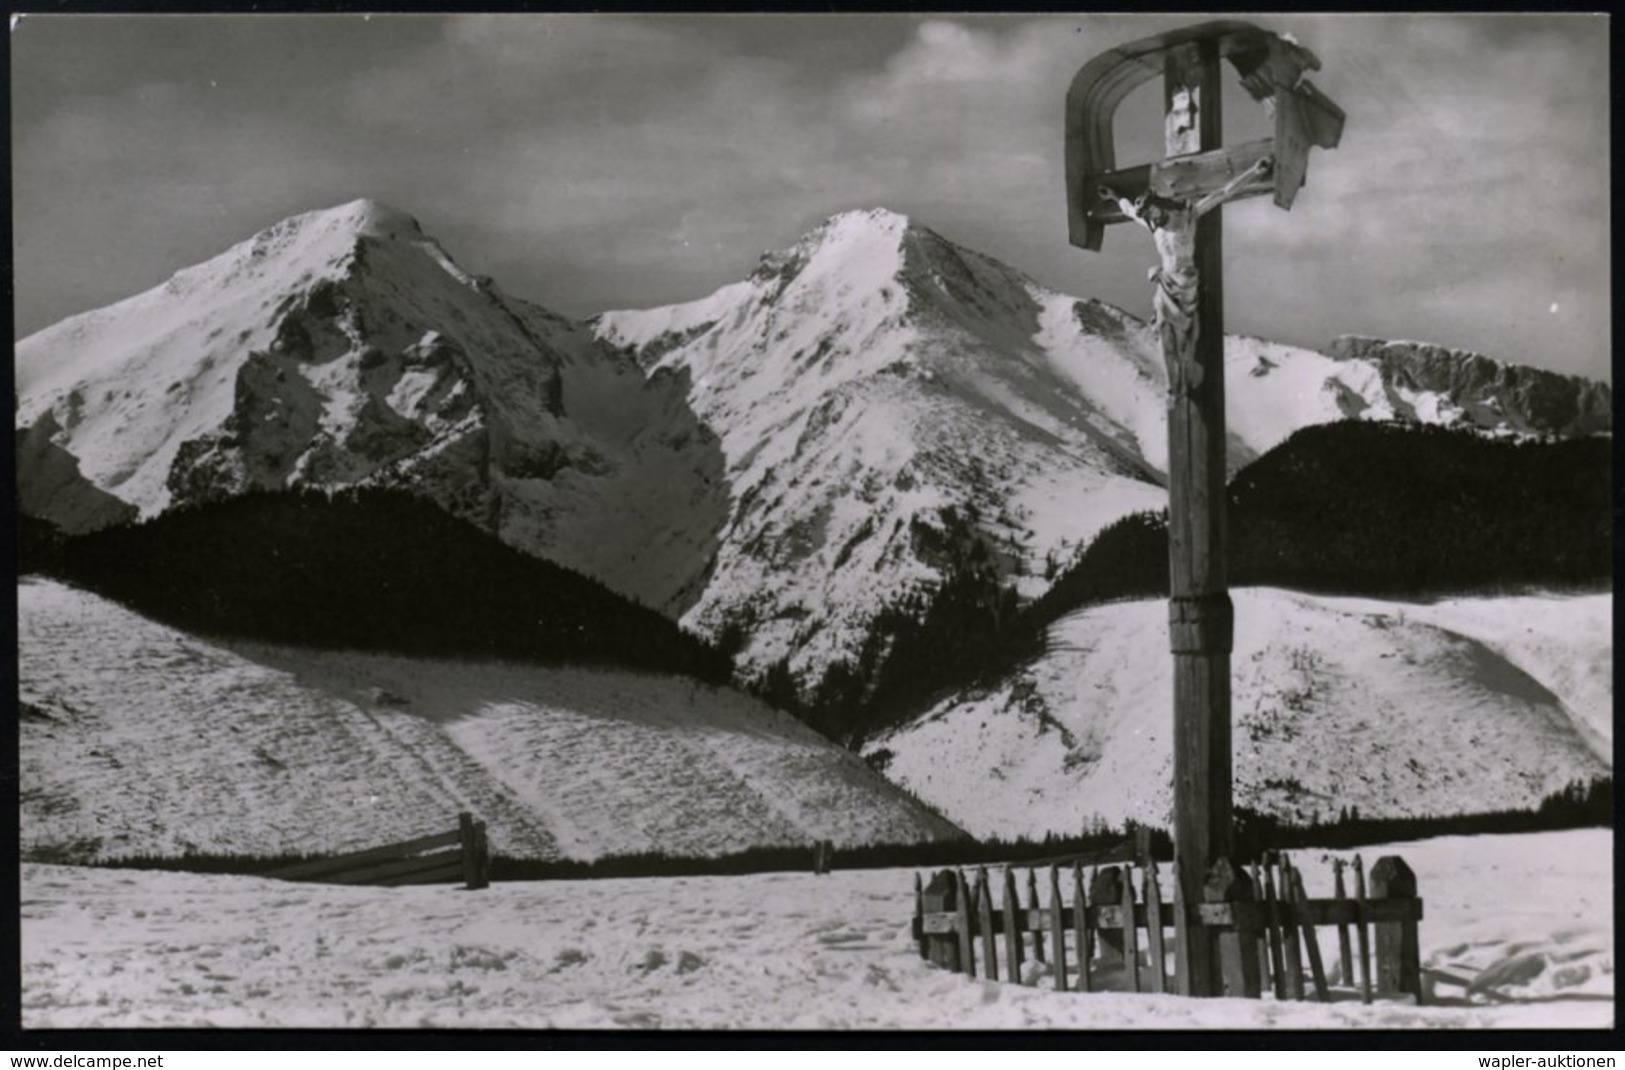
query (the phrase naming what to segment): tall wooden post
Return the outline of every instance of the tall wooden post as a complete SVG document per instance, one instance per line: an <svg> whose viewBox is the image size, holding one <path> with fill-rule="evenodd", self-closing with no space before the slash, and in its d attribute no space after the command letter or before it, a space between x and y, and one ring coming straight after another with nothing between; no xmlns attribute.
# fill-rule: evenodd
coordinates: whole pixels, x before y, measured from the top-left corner
<svg viewBox="0 0 1625 1070"><path fill-rule="evenodd" d="M1149 37L1109 49L1079 69L1067 93L1066 150L1069 241L1082 248L1098 251L1105 225L1133 220L1151 231L1161 263L1153 272L1155 320L1168 370L1170 641L1174 662L1174 834L1179 875L1177 900L1200 903L1211 866L1232 856L1230 658L1234 625L1226 565L1222 240L1221 206L1231 200L1273 192L1275 205L1289 209L1304 178L1310 146L1335 147L1341 137L1344 113L1301 75L1320 66L1318 59L1289 36L1272 34L1243 21L1220 20ZM1134 88L1160 73L1164 77L1165 127L1164 159L1141 167L1118 168L1112 133L1112 114ZM1222 144L1220 59L1233 64L1247 93L1266 104L1276 123L1273 139L1225 148ZM1182 917L1179 986L1194 996L1223 992L1213 931Z"/></svg>
<svg viewBox="0 0 1625 1070"><path fill-rule="evenodd" d="M1222 241L1221 209L1196 217L1186 210L1169 213L1157 242L1163 262L1158 274L1158 317L1165 361L1170 369L1169 450L1170 637L1174 663L1174 840L1187 882L1186 901L1201 901L1200 882L1215 861L1231 856L1231 720L1229 666L1233 627L1226 566ZM1166 154L1170 157L1219 148L1222 135L1217 41L1209 39L1169 53L1165 66ZM1212 934L1197 926L1189 949L1193 995L1218 993Z"/></svg>

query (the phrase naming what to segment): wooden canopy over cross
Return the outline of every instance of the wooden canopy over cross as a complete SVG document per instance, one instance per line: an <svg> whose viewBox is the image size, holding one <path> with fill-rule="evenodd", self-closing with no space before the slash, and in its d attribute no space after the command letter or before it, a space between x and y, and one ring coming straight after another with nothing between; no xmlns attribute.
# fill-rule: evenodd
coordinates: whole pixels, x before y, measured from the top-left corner
<svg viewBox="0 0 1625 1070"><path fill-rule="evenodd" d="M1320 70L1319 58L1296 42L1241 21L1225 19L1142 39L1108 50L1081 68L1068 91L1066 109L1066 162L1069 232L1072 244L1094 251L1100 250L1104 226L1131 218L1120 210L1116 198L1138 199L1148 193L1167 200L1193 201L1222 192L1226 201L1273 191L1276 205L1289 210L1305 177L1310 146L1333 148L1340 140L1344 113L1302 76L1306 70ZM1182 62L1188 68L1194 53L1211 52L1233 64L1249 94L1274 115L1275 136L1233 147L1170 145L1166 160L1117 171L1111 124L1117 108L1132 91L1155 76L1167 76L1169 64ZM1217 143L1218 94L1209 103ZM1113 199L1100 197L1102 187L1115 191Z"/></svg>
<svg viewBox="0 0 1625 1070"><path fill-rule="evenodd" d="M1288 209L1305 179L1309 147L1336 147L1345 115L1302 75L1321 66L1315 56L1290 38L1227 19L1156 35L1109 50L1079 69L1066 98L1066 153L1069 236L1073 245L1098 251L1106 226L1131 220L1151 231L1161 262L1153 271L1155 320L1169 377L1169 450L1170 638L1174 661L1174 837L1185 903L1200 903L1209 868L1232 855L1230 661L1234 620L1226 570L1222 247L1221 206L1231 200L1273 192L1276 205ZM1165 158L1119 170L1112 139L1113 113L1131 91L1160 74L1164 78ZM1232 147L1222 146L1220 60L1231 63L1250 95L1274 115L1275 136ZM1191 995L1223 995L1214 933L1185 924L1178 990Z"/></svg>

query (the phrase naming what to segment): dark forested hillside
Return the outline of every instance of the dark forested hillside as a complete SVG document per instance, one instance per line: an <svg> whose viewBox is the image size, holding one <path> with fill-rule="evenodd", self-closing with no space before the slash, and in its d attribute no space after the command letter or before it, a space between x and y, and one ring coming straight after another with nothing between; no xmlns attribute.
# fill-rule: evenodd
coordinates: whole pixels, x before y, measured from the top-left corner
<svg viewBox="0 0 1625 1070"><path fill-rule="evenodd" d="M55 573L168 624L204 633L318 647L382 650L425 656L491 657L545 662L594 661L693 674L718 682L728 676L728 660L652 610L636 605L577 573L519 552L422 500L394 490L265 493L165 514L142 524L116 527L65 541Z"/></svg>
<svg viewBox="0 0 1625 1070"><path fill-rule="evenodd" d="M1230 578L1234 586L1268 585L1316 591L1374 595L1421 595L1607 582L1611 576L1611 516L1609 506L1610 438L1550 442L1494 440L1469 431L1356 421L1305 428L1239 472L1229 486ZM1111 598L1167 594L1166 517L1140 513L1106 528L1036 606L1030 619L1048 622L1083 604Z"/></svg>
<svg viewBox="0 0 1625 1070"><path fill-rule="evenodd" d="M1551 442L1491 439L1463 430L1352 421L1306 428L1235 476L1229 491L1234 583L1370 594L1444 593L1538 585L1570 585L1607 581L1612 566L1610 495L1611 438L1597 437Z"/></svg>
<svg viewBox="0 0 1625 1070"><path fill-rule="evenodd" d="M15 513L17 565L18 575L55 572L60 566L61 547L63 537L59 529L51 522L20 512Z"/></svg>

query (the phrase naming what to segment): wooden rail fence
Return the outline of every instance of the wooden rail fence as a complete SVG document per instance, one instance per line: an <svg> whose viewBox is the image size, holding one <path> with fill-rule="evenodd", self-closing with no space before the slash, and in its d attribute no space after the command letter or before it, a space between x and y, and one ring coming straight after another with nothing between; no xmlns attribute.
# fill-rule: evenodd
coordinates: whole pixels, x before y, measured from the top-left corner
<svg viewBox="0 0 1625 1070"><path fill-rule="evenodd" d="M1220 859L1206 876L1202 903L1183 903L1177 860L1166 882L1173 899L1165 902L1157 864L1094 866L1087 881L1082 863L1047 868L1048 906L1042 902L1037 867L1027 867L1025 902L1019 892L1015 864L1004 867L999 907L987 869L979 867L970 882L961 870L940 870L924 883L916 873L913 933L922 959L974 978L979 962L985 979L1023 981L1024 962L1034 962L1028 973L1048 973L1056 990L1086 992L1108 988L1138 992L1191 994L1184 948L1188 929L1198 925L1217 930L1223 994L1260 998L1267 983L1277 999L1331 1001L1331 990L1316 929L1336 927L1343 986L1357 987L1362 1001L1407 994L1422 1002L1418 931L1423 909L1411 868L1398 856L1384 856L1371 868L1369 888L1360 858L1354 858L1355 896L1345 895L1340 864L1334 897L1308 898L1299 871L1285 855L1270 854L1250 871ZM1349 930L1354 930L1359 954L1350 949ZM1070 887L1071 905L1062 891Z"/></svg>
<svg viewBox="0 0 1625 1070"><path fill-rule="evenodd" d="M485 823L466 812L459 814L459 826L455 830L365 850L300 863L269 873L270 877L293 881L391 886L441 883L462 880L468 889L481 889L489 886L490 854Z"/></svg>

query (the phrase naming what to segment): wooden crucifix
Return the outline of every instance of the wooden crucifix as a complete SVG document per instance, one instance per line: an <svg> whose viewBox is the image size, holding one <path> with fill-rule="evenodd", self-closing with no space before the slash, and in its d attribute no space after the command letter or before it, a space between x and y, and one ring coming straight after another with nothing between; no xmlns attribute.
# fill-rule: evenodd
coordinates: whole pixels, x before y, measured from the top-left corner
<svg viewBox="0 0 1625 1070"><path fill-rule="evenodd" d="M1132 220L1150 231L1161 263L1153 269L1155 322L1168 372L1170 603L1170 643L1174 661L1174 837L1184 903L1199 903L1210 867L1232 854L1230 659L1234 621L1226 568L1226 447L1223 364L1222 204L1232 200L1271 192L1278 207L1289 208L1304 180L1309 147L1335 147L1341 135L1344 114L1301 76L1320 62L1293 40L1229 19L1181 29L1114 48L1081 67L1066 97L1066 154L1070 241L1084 249L1099 250L1105 225ZM1115 163L1111 123L1115 110L1130 91L1159 74L1164 78L1165 159L1120 171ZM1275 119L1275 136L1229 148L1222 146L1220 59L1231 62L1246 89ZM1192 995L1222 995L1216 933L1188 923L1189 940L1177 953L1179 992Z"/></svg>

